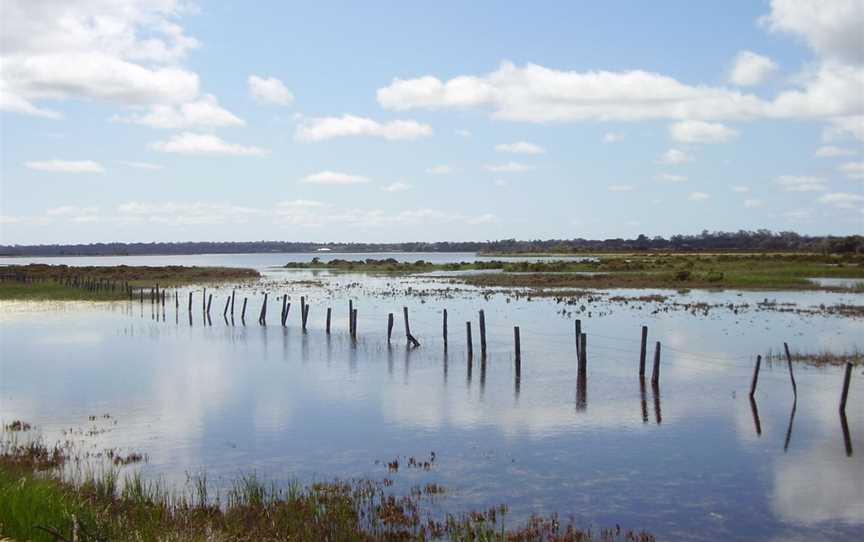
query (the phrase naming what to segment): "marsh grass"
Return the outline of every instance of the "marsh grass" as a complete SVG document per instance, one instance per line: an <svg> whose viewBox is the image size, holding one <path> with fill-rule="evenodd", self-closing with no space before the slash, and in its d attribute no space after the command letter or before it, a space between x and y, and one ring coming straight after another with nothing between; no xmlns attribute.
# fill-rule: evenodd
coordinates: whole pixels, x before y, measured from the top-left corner
<svg viewBox="0 0 864 542"><path fill-rule="evenodd" d="M69 449L61 446L49 448L36 438L20 443L18 437L4 434L0 447L0 536L18 540L51 541L57 539L52 532L70 541L74 531L79 542L103 541L229 541L287 540L296 541L391 541L455 540L478 541L553 541L628 540L646 542L655 540L651 534L613 529L595 532L580 529L553 516L531 518L519 526L505 527L506 506L434 518L428 508L443 490L434 484L416 488L407 495L393 494L390 480L338 480L305 485L294 482L284 487L263 480L253 473L239 477L224 496L210 494L206 474L189 475L185 489L172 491L164 482L145 479L139 472L122 473L121 468L109 465L101 469L80 465L75 468L63 468L65 460L74 461ZM54 464L43 459L61 454Z"/></svg>
<svg viewBox="0 0 864 542"><path fill-rule="evenodd" d="M838 352L823 349L823 350L810 352L804 351L790 350L790 356L793 362L802 363L817 366L831 366L829 365L841 366L851 362L854 365L864 365L864 352L856 347L848 351ZM764 355L766 362L771 363L784 363L787 361L784 350L770 350Z"/></svg>

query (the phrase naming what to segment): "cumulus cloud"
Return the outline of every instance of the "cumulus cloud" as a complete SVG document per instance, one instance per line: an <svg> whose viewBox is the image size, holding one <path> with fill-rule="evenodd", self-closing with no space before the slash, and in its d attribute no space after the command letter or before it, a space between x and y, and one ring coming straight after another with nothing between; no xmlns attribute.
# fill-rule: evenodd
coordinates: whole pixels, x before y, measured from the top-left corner
<svg viewBox="0 0 864 542"><path fill-rule="evenodd" d="M537 155L546 153L545 149L536 144L524 141L507 144L499 144L494 147L497 152L503 152L517 154Z"/></svg>
<svg viewBox="0 0 864 542"><path fill-rule="evenodd" d="M679 142L686 143L722 143L727 142L738 135L736 131L719 123L712 123L701 121L681 121L670 126L669 131L672 138Z"/></svg>
<svg viewBox="0 0 864 542"><path fill-rule="evenodd" d="M437 165L427 169L426 173L433 175L446 175L452 173L453 170L451 166L441 164L443 165Z"/></svg>
<svg viewBox="0 0 864 542"><path fill-rule="evenodd" d="M273 77L265 78L254 75L250 75L247 80L249 93L257 102L264 104L273 104L283 106L287 106L292 104L294 100L294 96L290 90L286 87L282 81Z"/></svg>
<svg viewBox="0 0 864 542"><path fill-rule="evenodd" d="M245 156L264 156L269 154L269 150L253 146L248 146L227 142L212 134L200 134L186 132L172 136L169 140L150 143L149 148L161 152L189 155L222 155Z"/></svg>
<svg viewBox="0 0 864 542"><path fill-rule="evenodd" d="M849 178L854 179L864 179L864 162L850 162L839 165L837 168L838 171L844 174Z"/></svg>
<svg viewBox="0 0 864 542"><path fill-rule="evenodd" d="M512 161L507 163L486 165L485 169L492 172L503 173L514 173L530 171L535 168L532 166Z"/></svg>
<svg viewBox="0 0 864 542"><path fill-rule="evenodd" d="M707 200L710 196L709 194L702 192L691 192L688 196L688 200L693 201L702 201Z"/></svg>
<svg viewBox="0 0 864 542"><path fill-rule="evenodd" d="M120 161L120 163L125 165L136 169L151 170L160 170L164 168L163 165L144 162L128 161Z"/></svg>
<svg viewBox="0 0 864 542"><path fill-rule="evenodd" d="M852 209L864 206L864 195L851 193L831 193L821 196L818 200L820 203L843 209Z"/></svg>
<svg viewBox="0 0 864 542"><path fill-rule="evenodd" d="M364 176L327 170L307 175L301 179L301 182L310 184L331 185L340 185L361 184L370 182L370 179Z"/></svg>
<svg viewBox="0 0 864 542"><path fill-rule="evenodd" d="M126 105L180 104L194 101L199 93L199 77L177 64L191 50L199 45L197 40L186 35L176 21L181 9L180 1L119 0L112 2L89 0L70 2L59 0L30 1L26 0L11 0L3 4L4 34L0 47L4 67L0 76L0 108L11 112L53 117L59 116L58 112L38 107L37 102L78 98L99 100Z"/></svg>
<svg viewBox="0 0 864 542"><path fill-rule="evenodd" d="M389 184L381 189L388 192L400 192L410 190L412 185L399 181Z"/></svg>
<svg viewBox="0 0 864 542"><path fill-rule="evenodd" d="M740 86L759 85L778 69L777 64L768 57L749 51L744 50L739 52L736 56L732 69L729 75L730 82Z"/></svg>
<svg viewBox="0 0 864 542"><path fill-rule="evenodd" d="M198 127L220 127L245 125L244 121L220 106L217 99L211 95L204 95L198 100L188 103L176 105L157 105L151 106L148 112L141 114L134 114L127 116L113 116L111 121L138 124L163 129L180 129Z"/></svg>
<svg viewBox="0 0 864 542"><path fill-rule="evenodd" d="M211 224L236 223L247 223L252 218L265 215L267 213L260 209L234 205L225 203L208 203L202 202L184 203L172 202L160 203L134 202L122 203L116 207L114 216L106 218L111 221L128 222L147 222L177 226Z"/></svg>
<svg viewBox="0 0 864 542"><path fill-rule="evenodd" d="M819 147L815 153L815 157L826 158L849 156L856 154L855 150L828 145Z"/></svg>
<svg viewBox="0 0 864 542"><path fill-rule="evenodd" d="M39 171L59 173L102 173L106 170L100 163L90 160L80 160L74 161L66 160L52 159L41 161L29 161L24 164L28 169Z"/></svg>
<svg viewBox="0 0 864 542"><path fill-rule="evenodd" d="M685 152L681 150L672 148L666 151L659 159L659 163L669 165L680 165L692 161L692 158Z"/></svg>
<svg viewBox="0 0 864 542"><path fill-rule="evenodd" d="M823 191L827 189L826 183L826 179L821 177L807 176L783 175L775 179L775 183L785 191L794 192L802 192Z"/></svg>
<svg viewBox="0 0 864 542"><path fill-rule="evenodd" d="M859 0L771 0L771 12L760 19L761 23L772 31L792 34L802 38L818 54L829 59L852 63L864 63L864 38L861 30L864 26L864 4Z"/></svg>
<svg viewBox="0 0 864 542"><path fill-rule="evenodd" d="M367 118L347 114L340 117L313 118L304 121L296 128L295 137L298 141L315 142L337 137L358 136L380 137L389 140L412 140L433 135L431 126L419 123L413 120L399 120L383 123Z"/></svg>

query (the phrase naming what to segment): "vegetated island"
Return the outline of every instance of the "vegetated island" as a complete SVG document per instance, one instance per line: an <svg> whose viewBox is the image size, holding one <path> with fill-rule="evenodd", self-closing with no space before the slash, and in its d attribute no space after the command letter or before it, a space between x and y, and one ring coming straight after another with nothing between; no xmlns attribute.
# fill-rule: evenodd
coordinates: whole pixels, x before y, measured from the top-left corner
<svg viewBox="0 0 864 542"><path fill-rule="evenodd" d="M334 259L327 261L315 258L308 262L293 262L285 265L285 269L324 269L332 271L405 274L456 271L502 271L498 273L480 273L445 276L450 279L481 287L572 288L702 288L864 291L864 287L857 283L851 286L820 285L810 278L839 278L864 280L864 254L685 254L677 253L655 254L632 253L628 254L598 254L575 259L533 262L496 260L450 263L433 263L428 261L400 262L392 258L357 260Z"/></svg>
<svg viewBox="0 0 864 542"><path fill-rule="evenodd" d="M177 287L185 285L256 279L261 275L255 270L246 268L179 266L79 266L31 264L21 265L0 266L0 300L60 300L69 301L82 300L105 301L128 299L130 290L158 287Z"/></svg>
<svg viewBox="0 0 864 542"><path fill-rule="evenodd" d="M492 540L534 542L619 541L654 542L653 534L615 528L588 530L552 515L505 524L507 506L442 515L433 511L445 488L433 483L415 486L407 493L392 492L392 480L336 480L305 485L295 482L282 489L253 475L240 475L224 495L211 495L205 473L191 474L186 489L173 490L160 481L147 481L137 472L124 471L125 465L141 460L142 454L119 455L96 452L109 459L107 467L83 469L79 466L63 471L66 464L94 460L92 452L83 452L68 442L48 447L41 439L17 436L31 430L31 424L16 420L3 427L0 443L0 538L43 542L62 540L83 542L156 540L225 541L289 540L301 542L336 541L363 541Z"/></svg>

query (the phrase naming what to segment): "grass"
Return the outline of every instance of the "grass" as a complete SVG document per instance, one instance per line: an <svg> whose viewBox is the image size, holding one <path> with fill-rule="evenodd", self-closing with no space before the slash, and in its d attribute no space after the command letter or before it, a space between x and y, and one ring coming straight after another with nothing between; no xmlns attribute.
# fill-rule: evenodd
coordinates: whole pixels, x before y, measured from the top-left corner
<svg viewBox="0 0 864 542"><path fill-rule="evenodd" d="M578 288L717 288L864 291L864 286L859 285L849 288L820 286L808 280L812 277L824 277L864 279L864 255L780 254L653 254L621 254L583 255L584 259L534 262L489 261L436 264L427 261L399 262L394 259L353 261L338 259L325 262L316 258L309 262L289 263L286 268L379 273L415 273L435 271L500 270L504 273L481 273L450 278L476 286L487 287Z"/></svg>
<svg viewBox="0 0 864 542"><path fill-rule="evenodd" d="M161 287L175 287L184 285L259 278L259 273L253 269L221 267L165 266L154 267L144 266L94 266L80 267L56 265L31 264L0 267L0 300L53 300L70 301L81 300L104 301L127 299L129 294L123 290L126 283L135 288L150 288L157 284ZM69 285L69 281L77 278L79 282L99 282L110 287L97 289Z"/></svg>
<svg viewBox="0 0 864 542"><path fill-rule="evenodd" d="M531 542L605 541L626 540L646 542L655 540L649 533L612 529L593 532L559 520L556 516L536 517L509 528L504 525L506 506L435 518L428 510L443 490L435 484L415 487L406 495L393 494L390 480L374 481L364 480L338 481L305 485L293 483L282 489L251 474L239 477L225 495L209 495L206 475L190 476L186 489L174 492L158 481L147 481L138 473L121 474L121 469L112 467L99 471L87 468L72 475L60 468L70 457L68 447L48 448L37 439L19 443L18 435L5 435L0 445L0 537L48 542L53 540L102 541L251 541L255 540L328 541L408 541L447 540Z"/></svg>
<svg viewBox="0 0 864 542"><path fill-rule="evenodd" d="M790 356L793 362L803 363L818 366L824 366L828 365L841 366L851 362L854 365L864 365L864 352L856 347L849 351L839 352L835 352L828 350L815 351L811 352L790 350ZM785 363L787 360L784 351L776 351L770 350L764 355L766 362L781 362Z"/></svg>

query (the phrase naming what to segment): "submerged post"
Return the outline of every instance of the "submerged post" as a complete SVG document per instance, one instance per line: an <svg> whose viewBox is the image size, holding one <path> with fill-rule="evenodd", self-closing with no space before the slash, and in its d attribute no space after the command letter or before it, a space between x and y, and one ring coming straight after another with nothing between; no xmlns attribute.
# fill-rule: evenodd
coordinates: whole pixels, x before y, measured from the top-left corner
<svg viewBox="0 0 864 542"><path fill-rule="evenodd" d="M259 316L259 325L266 325L266 314L268 298L268 293L265 293L263 302L261 310Z"/></svg>
<svg viewBox="0 0 864 542"><path fill-rule="evenodd" d="M305 297L301 296L300 300L301 306L300 305L301 327L304 331L305 329L305 320L306 308Z"/></svg>
<svg viewBox="0 0 864 542"><path fill-rule="evenodd" d="M577 377L581 379L587 377L587 364L588 360L587 349L587 335L584 333L580 333L579 340L579 350L580 354L578 360Z"/></svg>
<svg viewBox="0 0 864 542"><path fill-rule="evenodd" d="M328 307L326 313L326 326L325 330L327 335L331 334L330 333L331 315L331 309L332 308Z"/></svg>
<svg viewBox="0 0 864 542"><path fill-rule="evenodd" d="M192 308L193 292L191 291L189 292L188 301L188 310L191 316Z"/></svg>
<svg viewBox="0 0 864 542"><path fill-rule="evenodd" d="M231 315L232 320L233 320L234 314L235 290L232 290L231 299L230 309Z"/></svg>
<svg viewBox="0 0 864 542"><path fill-rule="evenodd" d="M306 303L303 307L302 324L302 331L306 333L308 317L310 305Z"/></svg>
<svg viewBox="0 0 864 542"><path fill-rule="evenodd" d="M226 300L225 306L223 312L223 319L226 319L227 321L227 314L230 303L230 298L229 296Z"/></svg>
<svg viewBox="0 0 864 542"><path fill-rule="evenodd" d="M754 397L756 391L761 363L761 355L757 355L757 359L752 378L750 391L749 395L751 399Z"/></svg>
<svg viewBox="0 0 864 542"><path fill-rule="evenodd" d="M349 307L348 314L349 318L348 322L349 326L349 335L353 337L353 300L349 299Z"/></svg>
<svg viewBox="0 0 864 542"><path fill-rule="evenodd" d="M851 379L852 369L852 364L847 362L845 369L844 379L839 410L841 416L845 417L845 411L847 400L849 387Z"/></svg>
<svg viewBox="0 0 864 542"><path fill-rule="evenodd" d="M245 326L245 315L248 298L244 296L243 303L241 313L241 321Z"/></svg>
<svg viewBox="0 0 864 542"><path fill-rule="evenodd" d="M797 388L793 372L791 355L789 349L788 344L784 342L784 348L788 366L791 381L793 389L793 394L796 399L797 397Z"/></svg>
<svg viewBox="0 0 864 542"><path fill-rule="evenodd" d="M655 344L654 365L653 364L652 380L651 378L652 385L659 385L660 369L660 364L661 344L658 340Z"/></svg>
<svg viewBox="0 0 864 542"><path fill-rule="evenodd" d="M644 379L645 371L646 358L647 340L648 330L647 326L643 325L641 329L640 361L639 364L639 377Z"/></svg>
<svg viewBox="0 0 864 542"><path fill-rule="evenodd" d="M357 321L358 309L354 308L356 309L353 309L352 318L352 338L356 340L357 332Z"/></svg>
<svg viewBox="0 0 864 542"><path fill-rule="evenodd" d="M581 326L581 319L576 319L574 323L575 333L575 342L577 358L577 363L581 363L581 349L580 345L582 333Z"/></svg>
<svg viewBox="0 0 864 542"><path fill-rule="evenodd" d="M480 330L481 352L481 357L486 358L486 334L485 317L485 313L483 310L479 310L479 326Z"/></svg>
<svg viewBox="0 0 864 542"><path fill-rule="evenodd" d="M447 316L448 316L447 309L443 309L443 335L444 349L446 353L448 344L448 332L447 325L448 327Z"/></svg>
<svg viewBox="0 0 864 542"><path fill-rule="evenodd" d="M473 358L473 343L472 338L471 325L470 321L467 321L466 324L467 349L469 361Z"/></svg>
<svg viewBox="0 0 864 542"><path fill-rule="evenodd" d="M389 345L391 341L392 331L394 324L394 318L393 313L388 313L387 335L387 339L388 345Z"/></svg>
<svg viewBox="0 0 864 542"><path fill-rule="evenodd" d="M205 311L206 313L207 318L209 319L210 315L210 309L212 301L212 292L209 296Z"/></svg>
<svg viewBox="0 0 864 542"><path fill-rule="evenodd" d="M514 338L515 360L515 370L516 378L519 379L521 378L521 349L520 334L520 330L519 326L514 326Z"/></svg>
<svg viewBox="0 0 864 542"><path fill-rule="evenodd" d="M420 345L419 341L411 334L408 314L408 310L407 306L403 308L403 314L406 337L409 346L419 347Z"/></svg>
<svg viewBox="0 0 864 542"><path fill-rule="evenodd" d="M283 300L282 307L280 315L280 322L283 327L286 325L287 311L286 312L287 304L287 293L282 296Z"/></svg>

